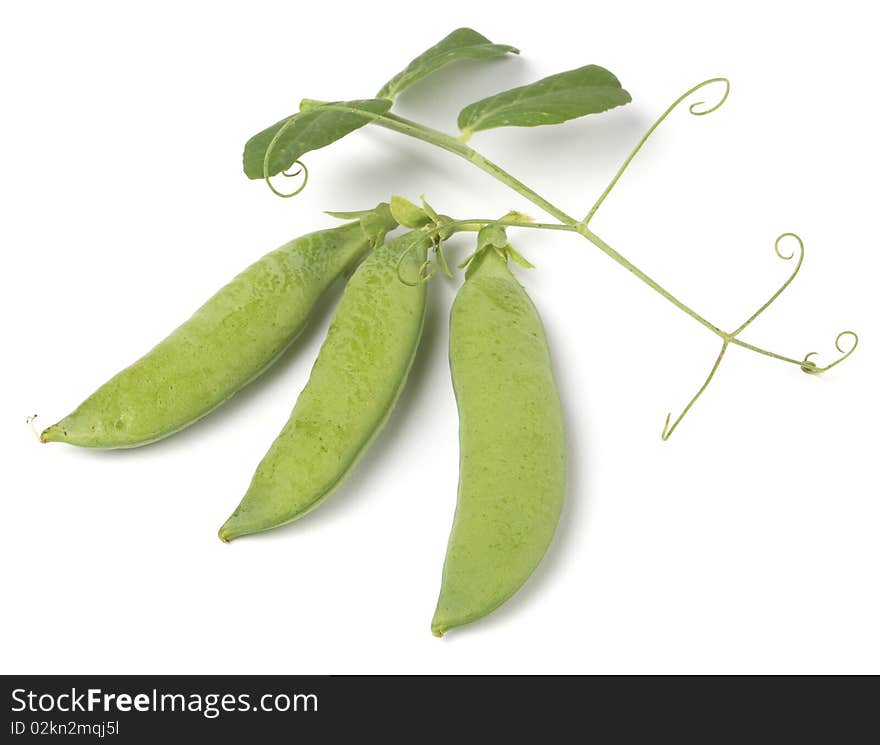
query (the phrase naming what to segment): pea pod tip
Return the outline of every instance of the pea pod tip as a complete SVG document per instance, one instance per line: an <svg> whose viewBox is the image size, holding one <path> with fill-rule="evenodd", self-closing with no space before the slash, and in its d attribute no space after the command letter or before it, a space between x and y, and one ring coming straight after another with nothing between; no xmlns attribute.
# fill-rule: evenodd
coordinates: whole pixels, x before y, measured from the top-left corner
<svg viewBox="0 0 880 745"><path fill-rule="evenodd" d="M219 539L225 543L229 543L240 537L251 534L256 531L251 529L246 525L235 519L235 516L231 516L220 528L218 532Z"/></svg>
<svg viewBox="0 0 880 745"><path fill-rule="evenodd" d="M53 424L42 431L38 437L40 443L45 444L52 442L64 441L66 435L57 424Z"/></svg>

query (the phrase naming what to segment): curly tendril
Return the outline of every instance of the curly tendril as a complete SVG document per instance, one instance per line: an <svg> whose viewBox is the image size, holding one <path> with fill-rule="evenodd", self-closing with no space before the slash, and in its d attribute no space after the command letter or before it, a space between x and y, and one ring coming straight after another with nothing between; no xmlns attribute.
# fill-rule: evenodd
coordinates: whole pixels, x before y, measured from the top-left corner
<svg viewBox="0 0 880 745"><path fill-rule="evenodd" d="M287 169L282 169L281 173L284 177L291 178L303 173L303 180L300 186L294 192L281 192L271 183L270 166L271 157L281 137L294 122L298 114L295 114L286 120L274 135L267 146L263 159L263 178L271 191L278 196L284 198L289 198L297 195L305 189L308 181L308 169L302 161L296 160L290 166L299 166L299 170L291 174Z"/></svg>
<svg viewBox="0 0 880 745"><path fill-rule="evenodd" d="M271 191L278 196L284 198L288 198L296 196L304 190L308 182L309 173L307 168L303 162L297 160L291 165L296 165L300 167L296 172L291 173L286 170L281 171L281 175L287 178L293 178L302 174L302 182L298 188L292 192L281 192L272 184L271 179L268 175L264 175L264 179ZM264 167L264 173L267 171Z"/></svg>
<svg viewBox="0 0 880 745"><path fill-rule="evenodd" d="M793 237L798 242L800 251L800 259L798 263L798 267L794 270L796 274L804 255L804 245L802 239L796 234L789 232L780 235L774 243L774 251L778 257L786 261L791 260L794 256L794 252L786 256L781 253L779 246L782 240L787 237Z"/></svg>
<svg viewBox="0 0 880 745"><path fill-rule="evenodd" d="M830 364L823 367L817 366L810 358L819 353L811 352L806 355L802 361L801 366L801 370L809 374L820 374L834 367L842 362L850 356L858 346L859 338L857 334L849 329L838 334L835 340L835 348L843 355ZM845 350L841 345L841 340L845 337L851 337L853 341L849 350Z"/></svg>
<svg viewBox="0 0 880 745"><path fill-rule="evenodd" d="M803 240L795 233L787 232L778 236L774 244L774 251L779 258L785 261L796 260L795 266L786 280L772 296L763 304L742 324L734 331L722 334L723 343L719 354L705 381L672 425L670 426L671 414L667 415L662 434L663 441L668 439L681 421L709 385L719 367L725 353L730 343L775 359L798 365L803 372L810 374L821 374L841 363L853 353L858 345L858 334L849 330L841 332L835 339L835 346L842 356L825 366L818 366L812 359L817 353L812 351L800 360L782 355L756 346L737 338L739 334L761 315L787 288L797 275L804 261L805 249ZM784 254L780 245L787 239L793 239L797 245L796 249ZM845 349L843 340L848 337L852 337L852 344L849 349Z"/></svg>
<svg viewBox="0 0 880 745"><path fill-rule="evenodd" d="M858 345L858 337L854 331L842 331L835 340L835 345L841 356L828 365L820 366L812 359L817 353L811 352L802 359L791 358L743 341L738 335L764 313L788 287L799 272L804 259L804 243L795 233L784 233L775 240L774 251L780 260L795 262L790 275L778 290L733 332L726 332L682 302L619 253L589 228L588 224L653 133L672 112L698 92L715 84L721 84L716 102L710 103L704 95L688 105L688 113L694 116L705 116L718 110L728 99L732 86L727 78L714 77L695 85L674 100L645 133L624 161L584 219L580 222L557 207L503 169L460 141L438 131L390 113L367 115L359 109L339 104L323 104L329 110L358 115L377 125L420 140L461 157L503 183L559 220L559 224L517 224L516 220L486 220L452 221L425 227L425 235L445 238L458 230L479 231L482 226L493 223L520 227L577 232L679 309L701 324L722 340L721 349L703 384L673 423L671 413L667 416L662 435L664 440L668 439L708 386L716 373L729 346L735 345L766 356L797 365L806 373L817 374L830 370L851 355ZM402 283L413 286L426 282L434 276L438 264L445 271L443 254L438 249L435 241L436 260L426 259L419 264L415 282L403 276L401 267L415 246L408 247L397 263L397 275ZM305 166L297 161L301 169L295 173L281 172L286 176L303 175L304 181L301 187L291 194L280 193L269 182L269 163L278 142L295 120L295 115L284 122L272 138L263 158L263 176L274 193L286 197L301 193L308 176ZM788 238L797 242L796 250L784 253L780 245ZM851 347L846 338L852 337ZM435 224L438 216L434 213Z"/></svg>
<svg viewBox="0 0 880 745"><path fill-rule="evenodd" d="M729 79L720 77L706 80L688 90L672 103L647 131L621 166L582 222L584 226L588 225L591 219L610 193L630 164L656 129L678 106L697 91L715 83L723 83L725 87L723 94L717 103L706 109L699 111L699 107L705 106L706 102L701 100L690 105L689 112L696 116L704 116L718 110L726 101L730 92L731 85Z"/></svg>
<svg viewBox="0 0 880 745"><path fill-rule="evenodd" d="M793 238L798 243L798 258L796 264L788 278L774 294L761 306L742 324L734 331L730 335L735 337L763 313L787 288L795 278L800 270L805 256L805 250L803 240L795 233L787 232L780 235L776 240L774 244L774 251L779 258L785 261L789 261L794 258L795 253L784 255L780 250L780 243L787 238Z"/></svg>
<svg viewBox="0 0 880 745"><path fill-rule="evenodd" d="M684 94L667 110L666 114L670 113L681 101L687 98L698 90L711 84L718 82L724 83L725 87L724 93L718 102L713 106L705 110L699 111L696 108L706 105L704 101L695 102L689 106L689 111L692 115L699 116L703 116L712 113L722 106L726 101L729 95L731 87L730 81L725 78L712 78L697 85Z"/></svg>

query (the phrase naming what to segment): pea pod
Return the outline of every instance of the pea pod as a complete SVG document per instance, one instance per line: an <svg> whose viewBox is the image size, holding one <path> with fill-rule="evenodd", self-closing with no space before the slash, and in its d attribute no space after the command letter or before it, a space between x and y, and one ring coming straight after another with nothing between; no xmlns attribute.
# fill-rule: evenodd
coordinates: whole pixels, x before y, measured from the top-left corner
<svg viewBox="0 0 880 745"><path fill-rule="evenodd" d="M469 623L490 613L514 594L536 568L551 541L562 507L566 478L566 446L562 413L544 330L537 310L499 252L493 246L475 258L452 307L450 325L450 363L460 422L460 475L457 504L443 571L440 594L431 629L438 637L450 628Z"/></svg>
<svg viewBox="0 0 880 745"><path fill-rule="evenodd" d="M272 365L301 332L317 300L340 275L352 268L376 239L394 225L387 207L384 203L357 221L332 229L315 232L291 241L256 261L210 298L194 315L135 363L120 372L87 398L74 412L41 433L42 442L58 441L91 448L125 448L147 444L175 433L209 413Z"/></svg>
<svg viewBox="0 0 880 745"><path fill-rule="evenodd" d="M279 526L297 519L318 505L349 474L388 418L404 386L420 340L426 305L426 285L422 282L411 284L401 281L401 277L417 277L430 241L421 231L411 231L375 250L360 266L349 281L308 380L295 405L291 417L259 465L241 503L218 532L223 541Z"/></svg>

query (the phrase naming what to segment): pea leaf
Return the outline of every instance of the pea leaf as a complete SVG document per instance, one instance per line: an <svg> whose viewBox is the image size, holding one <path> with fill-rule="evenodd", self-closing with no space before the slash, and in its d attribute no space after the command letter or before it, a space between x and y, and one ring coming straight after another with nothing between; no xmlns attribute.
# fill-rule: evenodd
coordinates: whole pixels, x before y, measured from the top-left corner
<svg viewBox="0 0 880 745"><path fill-rule="evenodd" d="M422 209L403 197L397 195L393 195L390 204L390 210L392 215L398 224L411 229L416 229L429 224L431 220L430 216Z"/></svg>
<svg viewBox="0 0 880 745"><path fill-rule="evenodd" d="M519 53L518 49L507 45L493 44L490 40L470 28L458 28L439 42L411 61L409 65L384 85L376 96L392 100L403 90L448 64L459 60L470 59L487 59L502 56L508 53Z"/></svg>
<svg viewBox="0 0 880 745"><path fill-rule="evenodd" d="M520 266L527 269L535 268L533 264L523 257L512 245L508 243L505 249L508 257L515 263Z"/></svg>
<svg viewBox="0 0 880 745"><path fill-rule="evenodd" d="M431 205L426 201L424 194L420 197L422 204L423 208L425 212L430 218L432 222L439 225L441 221L441 218Z"/></svg>
<svg viewBox="0 0 880 745"><path fill-rule="evenodd" d="M459 113L458 126L466 136L477 131L504 126L536 126L559 123L586 115L601 112L631 102L631 97L612 73L596 64L554 75L527 85L505 91L468 105Z"/></svg>
<svg viewBox="0 0 880 745"><path fill-rule="evenodd" d="M349 211L325 211L326 215L342 220L357 220L368 239L374 247L382 244L387 233L398 225L391 212L389 204L381 201L375 208L369 210Z"/></svg>
<svg viewBox="0 0 880 745"><path fill-rule="evenodd" d="M523 223L530 223L534 222L534 218L528 215L515 210L510 210L509 212L502 216L501 220L508 220Z"/></svg>
<svg viewBox="0 0 880 745"><path fill-rule="evenodd" d="M326 214L337 219L346 221L359 220L363 217L374 213L374 210L360 210L356 211L324 211L324 214Z"/></svg>
<svg viewBox="0 0 880 745"><path fill-rule="evenodd" d="M367 99L335 103L357 111L341 111L329 108L332 104L317 105L303 110L289 118L276 123L255 135L246 143L243 156L244 173L251 179L260 179L264 177L264 161L266 152L273 139L280 130L284 129L274 146L268 162L268 175L273 176L291 167L303 154L326 146L370 122L376 114L386 113L392 103L384 99Z"/></svg>

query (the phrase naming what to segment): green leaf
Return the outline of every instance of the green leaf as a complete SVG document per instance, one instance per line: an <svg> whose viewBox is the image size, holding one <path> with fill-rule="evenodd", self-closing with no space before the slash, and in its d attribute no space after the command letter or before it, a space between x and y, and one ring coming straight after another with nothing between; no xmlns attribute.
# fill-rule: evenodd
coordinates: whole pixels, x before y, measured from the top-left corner
<svg viewBox="0 0 880 745"><path fill-rule="evenodd" d="M390 207L391 213L396 222L404 227L411 229L416 229L429 224L432 220L425 211L403 197L395 195L391 197Z"/></svg>
<svg viewBox="0 0 880 745"><path fill-rule="evenodd" d="M434 224L439 225L441 221L441 219L439 215L427 201L425 198L424 194L420 196L422 204L423 209L428 216Z"/></svg>
<svg viewBox="0 0 880 745"><path fill-rule="evenodd" d="M387 233L398 225L390 210L388 203L380 202L375 208L368 210L341 212L343 211L325 211L325 214L335 218L348 221L353 220L359 221L360 225L366 236L374 247L382 244Z"/></svg>
<svg viewBox="0 0 880 745"><path fill-rule="evenodd" d="M243 157L244 172L250 179L262 179L265 175L273 176L291 167L303 154L328 145L370 122L378 115L384 113L390 108L391 102L384 99L367 99L314 106L277 123L253 136L246 144ZM283 129L271 152L268 164L268 172L264 174L264 158L273 138ZM329 107L333 105L346 107L355 111L340 111Z"/></svg>
<svg viewBox="0 0 880 745"><path fill-rule="evenodd" d="M514 249L512 245L508 244L506 247L507 256L515 263L523 268L530 269L535 268L533 264L523 257L519 252Z"/></svg>
<svg viewBox="0 0 880 745"><path fill-rule="evenodd" d="M384 85L376 97L392 100L403 90L448 64L459 60L472 59L487 59L502 56L508 53L518 54L520 50L508 45L493 44L490 40L470 28L459 28L451 33L438 43L411 61L409 65Z"/></svg>
<svg viewBox="0 0 880 745"><path fill-rule="evenodd" d="M357 211L324 211L324 214L326 214L337 219L345 221L359 220L363 217L373 214L375 210L361 210Z"/></svg>
<svg viewBox="0 0 880 745"><path fill-rule="evenodd" d="M515 210L511 210L500 218L502 220L507 220L525 223L531 223L535 221L533 217Z"/></svg>
<svg viewBox="0 0 880 745"><path fill-rule="evenodd" d="M458 118L458 126L466 136L477 131L504 126L536 126L559 123L585 115L602 112L630 102L632 98L612 73L599 66L589 65L577 69L551 76L535 82L494 95L469 105L462 110Z"/></svg>

